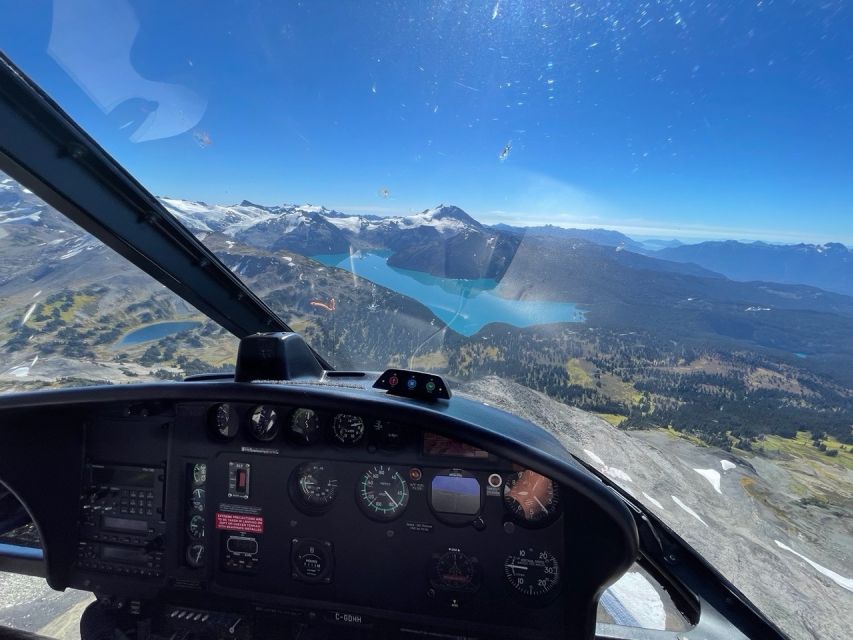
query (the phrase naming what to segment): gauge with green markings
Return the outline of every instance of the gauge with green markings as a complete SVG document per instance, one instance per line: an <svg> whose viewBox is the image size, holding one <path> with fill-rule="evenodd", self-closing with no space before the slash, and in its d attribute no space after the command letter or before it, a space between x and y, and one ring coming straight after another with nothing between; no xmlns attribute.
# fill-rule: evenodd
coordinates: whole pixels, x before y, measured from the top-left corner
<svg viewBox="0 0 853 640"><path fill-rule="evenodd" d="M363 473L357 485L356 496L359 506L366 515L373 520L386 522L393 520L402 515L408 504L410 494L408 484L402 475L392 467L385 465L374 465Z"/></svg>

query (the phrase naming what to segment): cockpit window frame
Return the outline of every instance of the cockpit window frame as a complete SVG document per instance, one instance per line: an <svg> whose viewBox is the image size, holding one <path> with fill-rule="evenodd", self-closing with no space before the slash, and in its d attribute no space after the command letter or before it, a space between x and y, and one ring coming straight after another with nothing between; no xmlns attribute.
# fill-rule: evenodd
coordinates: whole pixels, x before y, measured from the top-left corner
<svg viewBox="0 0 853 640"><path fill-rule="evenodd" d="M28 188L57 210L203 313L239 338L259 332L291 331L287 324L274 312L185 227L171 215L155 197L88 135L43 91L0 51L0 164L0 169ZM333 368L315 350L314 355L326 371Z"/></svg>

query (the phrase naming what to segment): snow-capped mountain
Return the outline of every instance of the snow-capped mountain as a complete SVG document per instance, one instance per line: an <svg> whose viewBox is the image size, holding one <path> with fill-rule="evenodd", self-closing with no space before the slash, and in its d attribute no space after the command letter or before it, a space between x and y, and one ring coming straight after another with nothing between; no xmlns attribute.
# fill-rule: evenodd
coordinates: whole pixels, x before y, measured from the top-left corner
<svg viewBox="0 0 853 640"><path fill-rule="evenodd" d="M161 197L160 202L180 221L193 232L219 232L233 236L239 231L264 221L275 218L279 213L279 208L272 208L264 207L245 201L238 205L224 206L184 200L166 197Z"/></svg>
<svg viewBox="0 0 853 640"><path fill-rule="evenodd" d="M233 237L259 224L276 222L282 233L290 233L305 225L320 221L327 222L348 236L379 234L391 231L410 231L426 227L432 229L445 236L453 235L467 229L483 229L482 225L458 207L443 205L409 216L382 217L369 215L351 215L311 204L297 205L263 206L245 200L238 205L222 206L165 197L159 200L174 215L191 230L198 232L220 232Z"/></svg>
<svg viewBox="0 0 853 640"><path fill-rule="evenodd" d="M408 216L383 217L367 215L351 215L314 205L286 205L267 207L244 201L238 205L222 206L161 197L163 205L197 235L218 232L251 246L273 251L284 249L307 255L344 253L354 249L385 249L395 253L406 250L432 248L462 236L482 247L497 246L506 234L483 226L458 207L442 205ZM461 271L451 269L449 275L480 277L491 270L484 266L467 264Z"/></svg>

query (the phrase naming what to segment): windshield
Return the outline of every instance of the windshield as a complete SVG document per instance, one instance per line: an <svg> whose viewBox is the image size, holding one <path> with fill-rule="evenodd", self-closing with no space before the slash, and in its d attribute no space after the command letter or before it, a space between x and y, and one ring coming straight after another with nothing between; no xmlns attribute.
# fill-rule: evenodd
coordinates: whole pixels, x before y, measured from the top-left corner
<svg viewBox="0 0 853 640"><path fill-rule="evenodd" d="M337 368L377 369L399 365L441 372L461 390L525 416L556 433L568 448L659 515L794 638L842 637L849 628L853 569L853 254L853 50L851 8L847 2L591 2L257 3L55 2L8 5L0 31L5 52L295 330ZM92 361L137 362L146 375L195 373L189 342L213 330L194 310L156 303L138 291L139 299L121 299L122 318L102 317L77 352L63 351L64 374L46 374L39 384L91 380ZM3 287L19 287L5 295L0 367L6 377L37 376L57 338L45 327L80 310L96 320L107 311L94 308L100 278L42 289L31 272L36 249L12 245L2 229L21 224L17 201L4 200L0 218ZM203 323L144 336L138 353L115 344L153 321ZM112 275L122 268L91 250L88 268ZM198 359L212 370L228 361L222 350Z"/></svg>

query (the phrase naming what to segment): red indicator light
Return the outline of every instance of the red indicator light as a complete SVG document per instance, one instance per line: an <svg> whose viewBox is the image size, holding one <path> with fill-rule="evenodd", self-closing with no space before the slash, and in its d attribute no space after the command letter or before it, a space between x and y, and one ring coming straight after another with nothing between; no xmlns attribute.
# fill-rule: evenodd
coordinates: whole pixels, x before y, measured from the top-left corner
<svg viewBox="0 0 853 640"><path fill-rule="evenodd" d="M397 376L392 374L389 378L388 382L391 387L396 387L399 382L399 380Z"/></svg>
<svg viewBox="0 0 853 640"><path fill-rule="evenodd" d="M246 487L247 474L246 474L245 470L238 470L237 475L237 489L241 491L245 491Z"/></svg>

